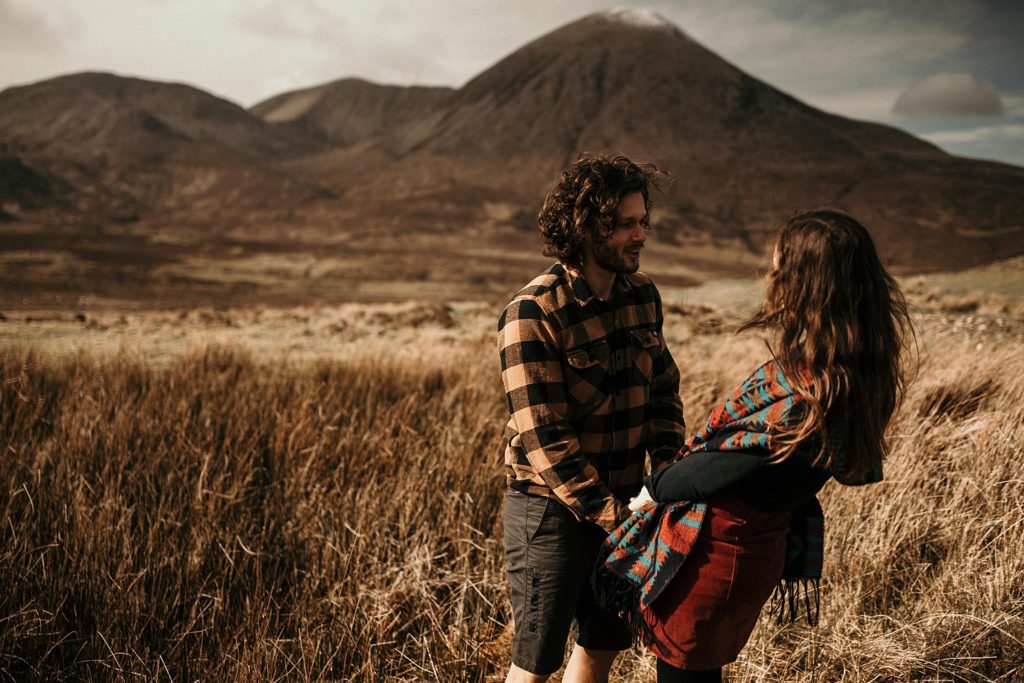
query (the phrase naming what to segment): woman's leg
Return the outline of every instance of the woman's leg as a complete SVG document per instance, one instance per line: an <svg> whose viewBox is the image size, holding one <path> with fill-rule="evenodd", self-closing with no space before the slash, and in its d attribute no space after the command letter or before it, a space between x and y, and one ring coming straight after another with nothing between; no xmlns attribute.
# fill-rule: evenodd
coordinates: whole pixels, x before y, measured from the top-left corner
<svg viewBox="0 0 1024 683"><path fill-rule="evenodd" d="M703 671L691 671L680 669L659 659L657 660L657 679L658 683L721 683L722 679L722 668Z"/></svg>

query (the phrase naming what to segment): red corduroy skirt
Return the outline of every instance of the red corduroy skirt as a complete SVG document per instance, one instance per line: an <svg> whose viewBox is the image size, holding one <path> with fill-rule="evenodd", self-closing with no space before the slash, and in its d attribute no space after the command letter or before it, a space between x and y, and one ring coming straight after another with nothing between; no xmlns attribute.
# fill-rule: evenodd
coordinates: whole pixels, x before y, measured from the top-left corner
<svg viewBox="0 0 1024 683"><path fill-rule="evenodd" d="M722 496L711 501L694 547L677 574L650 608L642 614L655 638L649 647L661 659L678 668L697 671L715 669L735 660L749 638L762 608L781 578L785 556L785 541L789 525L789 513L770 513L759 510L734 496Z"/></svg>

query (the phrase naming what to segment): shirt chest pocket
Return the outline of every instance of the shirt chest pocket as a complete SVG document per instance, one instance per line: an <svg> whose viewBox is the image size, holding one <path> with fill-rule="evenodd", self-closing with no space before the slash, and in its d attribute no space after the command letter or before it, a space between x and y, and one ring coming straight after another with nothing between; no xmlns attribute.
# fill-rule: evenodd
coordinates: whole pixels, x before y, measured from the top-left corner
<svg viewBox="0 0 1024 683"><path fill-rule="evenodd" d="M630 331L630 339L633 358L633 367L635 371L636 380L643 384L649 384L653 378L655 365L661 353L661 338L659 332L653 328L643 328Z"/></svg>
<svg viewBox="0 0 1024 683"><path fill-rule="evenodd" d="M588 405L598 402L609 393L611 361L611 352L608 342L603 340L576 347L567 351L564 364L566 389L569 398L577 404Z"/></svg>

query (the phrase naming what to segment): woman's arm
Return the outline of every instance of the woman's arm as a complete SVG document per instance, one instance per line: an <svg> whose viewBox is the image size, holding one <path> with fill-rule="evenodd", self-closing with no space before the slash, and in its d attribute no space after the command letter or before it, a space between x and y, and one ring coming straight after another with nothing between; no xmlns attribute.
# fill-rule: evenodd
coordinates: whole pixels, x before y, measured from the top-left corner
<svg viewBox="0 0 1024 683"><path fill-rule="evenodd" d="M782 463L772 463L767 453L757 450L724 452L709 451L691 454L645 479L645 489L656 502L674 502L681 501L706 502L714 496L724 492L732 493L754 506L767 511L780 511L789 510L815 496L830 477L829 470L813 465L813 457L805 450L800 450ZM633 511L639 506L630 505Z"/></svg>
<svg viewBox="0 0 1024 683"><path fill-rule="evenodd" d="M690 454L645 479L645 486L656 502L675 502L683 500L700 502L704 501L754 474L768 463L767 454L755 451L749 452L743 451L727 452L710 451Z"/></svg>

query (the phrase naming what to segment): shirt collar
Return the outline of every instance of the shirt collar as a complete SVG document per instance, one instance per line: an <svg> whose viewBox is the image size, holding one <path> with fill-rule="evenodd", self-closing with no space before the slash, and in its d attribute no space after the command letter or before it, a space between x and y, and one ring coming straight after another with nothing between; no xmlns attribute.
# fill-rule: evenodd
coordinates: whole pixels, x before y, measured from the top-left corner
<svg viewBox="0 0 1024 683"><path fill-rule="evenodd" d="M564 274L578 304L583 307L592 301L602 301L594 292L579 269L569 264L559 263L558 265ZM632 297L634 290L634 285L629 275L618 273L613 284L611 296L612 301L620 297Z"/></svg>

